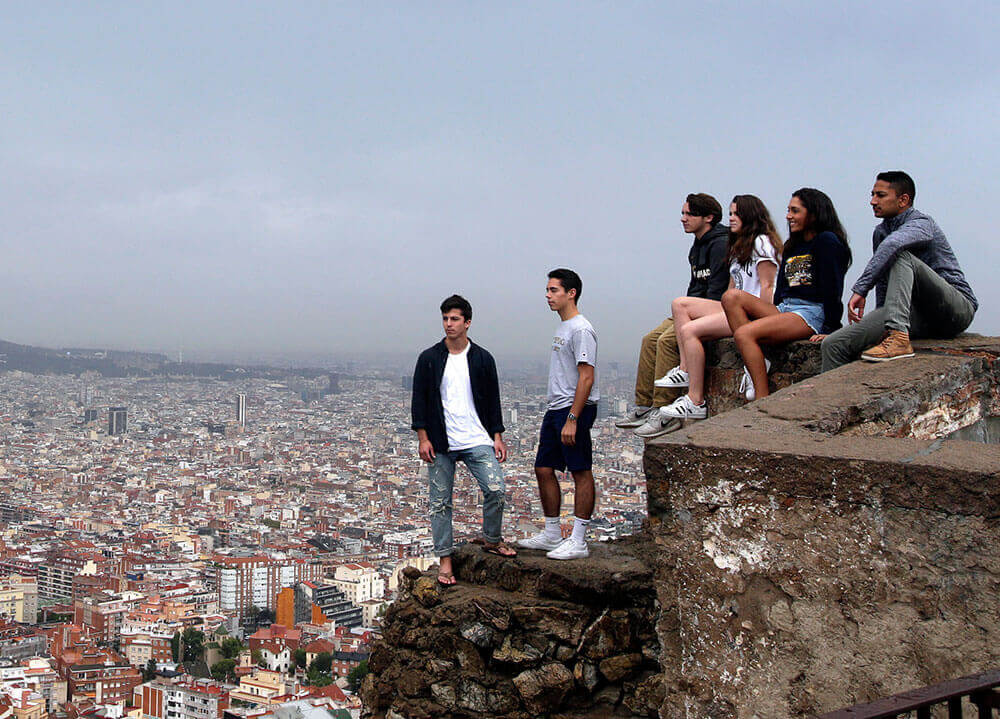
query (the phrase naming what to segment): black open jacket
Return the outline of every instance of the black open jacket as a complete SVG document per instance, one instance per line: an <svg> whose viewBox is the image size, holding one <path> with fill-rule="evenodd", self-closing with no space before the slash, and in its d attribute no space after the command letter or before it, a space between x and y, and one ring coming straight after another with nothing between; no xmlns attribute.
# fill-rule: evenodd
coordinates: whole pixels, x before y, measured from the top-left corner
<svg viewBox="0 0 1000 719"><path fill-rule="evenodd" d="M438 343L423 351L418 358L414 372L411 409L413 430L425 429L435 452L445 452L449 450L440 388L449 352L443 339ZM471 341L467 357L472 393L476 412L485 429L491 438L505 430L502 421L498 377L494 358L487 350Z"/></svg>

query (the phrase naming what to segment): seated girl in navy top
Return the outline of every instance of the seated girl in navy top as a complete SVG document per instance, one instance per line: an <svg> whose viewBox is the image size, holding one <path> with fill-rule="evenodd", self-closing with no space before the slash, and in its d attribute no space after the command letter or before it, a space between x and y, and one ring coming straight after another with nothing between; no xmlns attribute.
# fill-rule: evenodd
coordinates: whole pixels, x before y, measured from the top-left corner
<svg viewBox="0 0 1000 719"><path fill-rule="evenodd" d="M752 386L746 389L747 399L769 395L767 375L769 364L764 358L761 345L780 344L807 338L817 341L841 326L842 298L845 273L851 262L851 254L846 235L830 198L818 189L802 188L794 193L789 203L786 217L790 234L785 246L772 304L743 291L732 289L723 294L722 303L738 349L741 354Z"/></svg>

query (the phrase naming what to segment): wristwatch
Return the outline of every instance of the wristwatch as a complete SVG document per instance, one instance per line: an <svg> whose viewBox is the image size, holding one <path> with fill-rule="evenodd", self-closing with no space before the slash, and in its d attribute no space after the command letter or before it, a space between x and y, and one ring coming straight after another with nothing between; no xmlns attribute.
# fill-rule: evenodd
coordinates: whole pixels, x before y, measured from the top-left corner
<svg viewBox="0 0 1000 719"><path fill-rule="evenodd" d="M571 421L575 422L578 418L577 417L574 413L570 411L567 415L567 421Z"/></svg>

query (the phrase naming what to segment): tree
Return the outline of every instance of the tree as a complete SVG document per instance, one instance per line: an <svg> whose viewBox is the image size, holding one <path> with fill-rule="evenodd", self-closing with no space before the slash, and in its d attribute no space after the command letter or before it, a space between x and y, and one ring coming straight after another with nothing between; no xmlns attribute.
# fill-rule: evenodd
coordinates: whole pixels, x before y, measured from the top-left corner
<svg viewBox="0 0 1000 719"><path fill-rule="evenodd" d="M263 666L263 655L260 649L253 649L251 653L252 661L255 665Z"/></svg>
<svg viewBox="0 0 1000 719"><path fill-rule="evenodd" d="M353 692L357 692L364 678L368 673L368 664L367 659L361 661L355 668L351 670L348 676L348 682Z"/></svg>
<svg viewBox="0 0 1000 719"><path fill-rule="evenodd" d="M180 633L175 633L171 639L172 661L176 663L181 661L181 637Z"/></svg>
<svg viewBox="0 0 1000 719"><path fill-rule="evenodd" d="M333 679L331 675L320 672L316 667L315 662L307 670L305 683L309 685L320 687L326 686L332 683Z"/></svg>
<svg viewBox="0 0 1000 719"><path fill-rule="evenodd" d="M236 637L225 637L219 645L222 656L227 659L235 659L243 648L242 644Z"/></svg>
<svg viewBox="0 0 1000 719"><path fill-rule="evenodd" d="M192 627L188 627L184 629L181 639L183 646L183 658L185 662L194 662L201 658L204 648L204 633Z"/></svg>
<svg viewBox="0 0 1000 719"><path fill-rule="evenodd" d="M303 648L299 647L294 651L293 656L294 663L296 667L300 668L305 669L307 664L307 656L306 652Z"/></svg>
<svg viewBox="0 0 1000 719"><path fill-rule="evenodd" d="M323 652L316 655L310 667L311 668L315 667L320 673L329 673L332 665L332 655L328 652Z"/></svg>
<svg viewBox="0 0 1000 719"><path fill-rule="evenodd" d="M280 521L267 518L262 520L263 524L268 527L274 529L279 529L281 525L280 526Z"/></svg>
<svg viewBox="0 0 1000 719"><path fill-rule="evenodd" d="M269 626L274 623L276 616L274 611L269 608L265 607L260 609L257 615L256 620L258 627Z"/></svg>
<svg viewBox="0 0 1000 719"><path fill-rule="evenodd" d="M235 681L235 674L236 660L227 658L215 663L211 666L210 671L213 679L220 682L227 680Z"/></svg>
<svg viewBox="0 0 1000 719"><path fill-rule="evenodd" d="M149 681L153 679L156 675L157 671L157 665L154 659L150 658L147 663L145 667L142 671L144 681Z"/></svg>

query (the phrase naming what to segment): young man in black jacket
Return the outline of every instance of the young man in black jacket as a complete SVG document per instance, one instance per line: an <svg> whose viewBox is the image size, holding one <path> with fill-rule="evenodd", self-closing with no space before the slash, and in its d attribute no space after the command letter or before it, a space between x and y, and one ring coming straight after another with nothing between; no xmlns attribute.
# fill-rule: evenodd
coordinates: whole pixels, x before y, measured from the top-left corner
<svg viewBox="0 0 1000 719"><path fill-rule="evenodd" d="M505 485L499 462L506 461L507 449L502 437L503 430L496 363L488 351L469 340L467 336L472 317L472 307L464 297L454 295L444 300L441 309L445 338L419 355L414 373L412 400L412 428L418 433L420 458L428 464L431 527L435 554L440 559L438 581L445 586L455 584L450 555L454 549L452 522L452 497L456 462L463 461L479 484L484 496L483 515L483 533L486 550L501 556L515 556L516 552L502 541L501 532Z"/></svg>
<svg viewBox="0 0 1000 719"><path fill-rule="evenodd" d="M719 300L729 286L728 228L721 223L722 211L720 203L713 196L703 193L688 194L681 212L681 222L685 232L695 236L688 256L691 274L686 296ZM670 404L683 391L655 387L654 382L680 363L673 318L668 318L643 337L640 349L635 389L635 408L616 426L624 428L640 428L648 420L654 419L659 423L657 408Z"/></svg>

